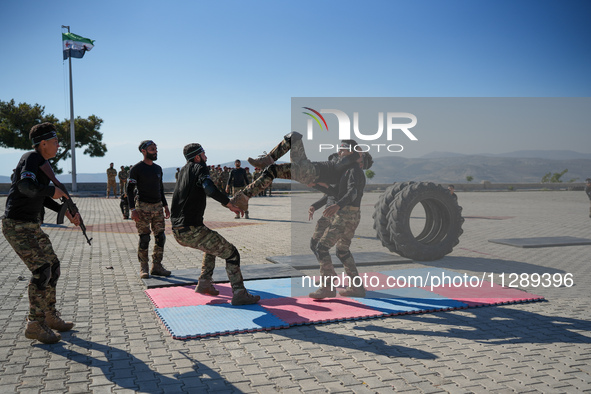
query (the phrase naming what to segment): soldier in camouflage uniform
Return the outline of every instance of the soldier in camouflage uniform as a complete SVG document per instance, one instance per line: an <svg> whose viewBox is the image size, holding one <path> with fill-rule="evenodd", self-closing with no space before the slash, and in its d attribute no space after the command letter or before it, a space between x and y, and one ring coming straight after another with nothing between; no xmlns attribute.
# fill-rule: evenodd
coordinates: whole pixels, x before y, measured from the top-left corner
<svg viewBox="0 0 591 394"><path fill-rule="evenodd" d="M230 174L230 168L229 168L226 166L224 166L220 176L221 184L220 190L224 190L226 184L227 184Z"/></svg>
<svg viewBox="0 0 591 394"><path fill-rule="evenodd" d="M289 134L264 157L256 159L248 158L249 163L256 167L264 169L260 177L240 192L233 196L231 200L232 204L248 211L248 199L257 195L272 184L274 178L295 180L301 183L324 190L330 184L335 184L344 170L357 165L362 161L361 155L349 155L335 162L313 162L308 159L302 141L302 135L295 131ZM289 151L291 155L291 163L277 164L273 163Z"/></svg>
<svg viewBox="0 0 591 394"><path fill-rule="evenodd" d="M157 146L152 140L145 140L140 144L139 149L143 155L144 159L133 166L130 171L127 193L129 206L131 213L131 219L135 221L139 236L138 257L140 264L140 278L147 279L149 275L164 276L170 276L171 271L165 269L162 264L163 254L166 237L165 232L165 220L171 216L164 193L162 176L163 176L162 168L153 162L157 159ZM149 262L148 253L151 230L155 236L155 243L152 258L152 268L148 274Z"/></svg>
<svg viewBox="0 0 591 394"><path fill-rule="evenodd" d="M356 229L360 221L360 205L366 181L361 164L345 171L334 188L331 188L327 195L309 207L309 219L311 220L315 211L326 204L326 208L317 223L315 231L312 237L310 246L318 260L320 267L320 274L323 279L323 283L329 284L326 278L334 277L336 274L329 251L336 244L336 255L342 263L346 274L350 281L345 289L339 291L339 295L353 297L365 297L365 291L354 260L349 248ZM334 288L329 286L321 286L318 290L309 294L310 297L318 299L337 296ZM353 150L357 144L354 140L342 140L340 147L353 149L340 149L338 155L342 158L349 155L360 155Z"/></svg>
<svg viewBox="0 0 591 394"><path fill-rule="evenodd" d="M120 194L122 195L126 193L127 186L127 182L129 175L128 170L123 166L121 166L118 175L119 180L120 184Z"/></svg>
<svg viewBox="0 0 591 394"><path fill-rule="evenodd" d="M36 339L43 343L57 343L62 337L52 330L67 331L74 327L73 323L62 320L56 308L56 287L60 272L60 262L53 249L49 237L40 228L40 216L44 206L59 213L61 205L52 200L63 197L68 198L62 190L54 186L49 186L50 178L39 168L55 156L59 147L55 126L50 123L43 123L32 127L29 136L33 144L34 150L23 155L17 166L6 203L5 214L2 218L2 231L7 241L32 273L28 286L29 310L25 336L29 339ZM76 225L80 225L80 215L71 216L69 212L65 212L68 219Z"/></svg>
<svg viewBox="0 0 591 394"><path fill-rule="evenodd" d="M215 265L216 256L226 260L226 272L230 281L233 293L231 305L244 305L257 303L261 297L249 294L244 285L243 279L240 268L240 255L236 247L219 234L205 226L203 222L203 216L206 206L206 195L221 203L237 215L244 212L230 203L228 197L216 187L211 179L206 161L205 153L200 144L195 143L184 146L183 153L187 163L182 169L175 187L172 203L172 223L174 236L178 243L184 246L198 249L204 252L200 277L195 291L202 294L218 295L219 291L213 286L212 277Z"/></svg>
<svg viewBox="0 0 591 394"><path fill-rule="evenodd" d="M110 167L106 170L107 176L108 177L107 186L106 197L109 198L109 194L111 189L113 190L113 194L116 199L117 195L117 187L116 182L117 172L115 168L114 170L114 163L110 163Z"/></svg>

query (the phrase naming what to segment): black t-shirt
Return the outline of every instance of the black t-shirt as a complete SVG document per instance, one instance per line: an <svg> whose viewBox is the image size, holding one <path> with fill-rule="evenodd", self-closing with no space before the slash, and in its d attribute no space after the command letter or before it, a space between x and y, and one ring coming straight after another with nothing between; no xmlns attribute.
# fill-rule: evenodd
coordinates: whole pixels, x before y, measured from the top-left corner
<svg viewBox="0 0 591 394"><path fill-rule="evenodd" d="M365 175L362 169L358 166L349 169L342 175L337 187L338 191L336 199L336 203L343 209L345 206L360 207L361 201L366 183Z"/></svg>
<svg viewBox="0 0 591 394"><path fill-rule="evenodd" d="M231 170L227 185L227 186L238 187L244 187L249 184L247 177L246 170L243 168L236 168L232 170Z"/></svg>
<svg viewBox="0 0 591 394"><path fill-rule="evenodd" d="M15 170L13 179L6 202L5 217L12 219L30 222L39 222L43 211L44 206L54 211L59 212L61 206L51 198L55 192L55 186L49 186L50 179L38 168L43 165L46 161L41 154L35 151L31 151L24 154L21 158Z"/></svg>
<svg viewBox="0 0 591 394"><path fill-rule="evenodd" d="M140 161L131 168L128 181L128 187L127 191L129 208L134 209L135 207L135 203L134 194L138 196L139 201L149 203L155 203L162 202L163 206L167 206L167 202L165 197L162 178L163 174L162 168L158 165L154 163L149 165L142 161Z"/></svg>
<svg viewBox="0 0 591 394"><path fill-rule="evenodd" d="M171 222L173 228L189 226L199 226L203 225L203 218L206 205L206 198L208 195L225 206L229 201L228 197L216 187L210 177L208 166L202 163L188 162L180 171L173 195L171 207Z"/></svg>

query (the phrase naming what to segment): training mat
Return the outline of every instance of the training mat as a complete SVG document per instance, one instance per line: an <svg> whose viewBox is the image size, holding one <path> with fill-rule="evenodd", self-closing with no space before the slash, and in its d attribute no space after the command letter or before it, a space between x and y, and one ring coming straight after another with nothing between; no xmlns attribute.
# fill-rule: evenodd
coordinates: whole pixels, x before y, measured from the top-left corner
<svg viewBox="0 0 591 394"><path fill-rule="evenodd" d="M226 283L214 285L220 293L217 297L195 293L195 286L191 285L154 288L144 291L155 306L156 313L174 339L186 339L285 328L296 325L363 319L413 313L420 313L451 310L492 305L539 301L545 298L514 288L505 288L477 277L439 268L416 268L375 272L360 273L365 282L367 291L365 298L337 296L320 300L311 299L308 294L316 289L319 277L312 278L304 277L261 279L245 281L245 285L251 294L260 295L261 299L257 305L231 306L232 293L230 285Z"/></svg>
<svg viewBox="0 0 591 394"><path fill-rule="evenodd" d="M554 237L544 237L522 238L492 239L489 240L489 242L523 248L534 248L549 247L566 246L587 245L591 245L591 239L567 236L558 236Z"/></svg>
<svg viewBox="0 0 591 394"><path fill-rule="evenodd" d="M262 264L258 265L243 265L240 267L244 280L258 279L281 278L298 277L303 274L287 264ZM201 272L200 268L191 268L193 269L171 270L171 276L167 277L151 276L147 279L142 279L147 289L162 287L197 284ZM225 269L225 262L221 259L216 265L213 276L213 281L217 283L229 281Z"/></svg>
<svg viewBox="0 0 591 394"><path fill-rule="evenodd" d="M358 252L353 254L354 259L357 266L382 265L412 263L413 261L407 258L383 252ZM275 256L266 257L267 260L276 264L286 264L296 269L314 269L319 267L318 260L315 255L311 254L309 255ZM339 268L343 265L333 252L331 258L334 266Z"/></svg>

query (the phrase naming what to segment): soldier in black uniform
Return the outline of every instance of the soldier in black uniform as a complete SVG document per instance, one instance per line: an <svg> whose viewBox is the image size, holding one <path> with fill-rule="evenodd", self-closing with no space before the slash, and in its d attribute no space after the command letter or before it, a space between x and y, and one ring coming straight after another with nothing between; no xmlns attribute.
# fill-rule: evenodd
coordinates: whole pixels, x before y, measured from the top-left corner
<svg viewBox="0 0 591 394"><path fill-rule="evenodd" d="M206 206L206 196L211 197L238 215L243 211L231 204L227 196L217 188L211 179L206 161L205 153L200 144L194 143L184 146L183 153L188 163L181 169L174 191L172 203L172 223L174 236L178 243L184 246L198 249L204 252L202 264L202 271L195 291L203 294L218 295L219 291L213 286L212 277L215 265L216 256L226 260L226 271L232 287L233 294L232 305L242 305L258 303L260 297L249 294L245 288L240 268L240 255L236 247L219 234L205 226L203 222L203 216Z"/></svg>
<svg viewBox="0 0 591 394"><path fill-rule="evenodd" d="M237 159L235 162L235 168L231 170L227 183L226 188L226 193L230 193L233 195L235 195L242 190L249 184L246 170L243 168L241 168L241 161ZM245 218L249 220L249 211L245 209ZM241 215L236 215L234 219L239 219Z"/></svg>
<svg viewBox="0 0 591 394"><path fill-rule="evenodd" d="M170 276L172 272L165 269L162 264L164 246L166 238L165 233L165 220L171 216L164 193L163 182L162 178L163 174L162 168L153 162L157 159L157 146L152 140L144 140L138 148L143 155L144 159L133 166L130 171L127 194L131 215L131 219L135 221L139 236L138 257L140 264L140 277L145 280L149 275ZM153 250L151 270L148 274L149 261L148 254L151 230L155 236L155 244Z"/></svg>
<svg viewBox="0 0 591 394"><path fill-rule="evenodd" d="M67 331L74 327L73 323L62 320L56 308L56 287L60 272L60 262L53 249L49 237L41 230L40 219L44 206L59 213L61 205L52 200L68 196L60 189L54 186L49 186L50 178L39 168L56 155L59 145L55 127L52 123L43 123L32 127L29 136L32 141L34 150L23 155L18 163L7 199L5 213L2 219L2 230L6 239L31 272L32 276L28 285L29 306L28 321L25 333L26 338L35 339L47 344L58 342L62 337L52 330ZM68 219L76 225L80 225L80 215L71 216L69 212L65 212Z"/></svg>

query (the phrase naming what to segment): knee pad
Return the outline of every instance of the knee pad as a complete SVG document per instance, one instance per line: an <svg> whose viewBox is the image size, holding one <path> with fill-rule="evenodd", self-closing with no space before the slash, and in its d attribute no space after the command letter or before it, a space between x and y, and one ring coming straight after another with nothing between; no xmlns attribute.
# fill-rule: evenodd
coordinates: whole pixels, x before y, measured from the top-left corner
<svg viewBox="0 0 591 394"><path fill-rule="evenodd" d="M60 266L60 262L58 260L56 264L55 262L51 267L51 277L48 283L50 287L55 287L60 276L61 272Z"/></svg>
<svg viewBox="0 0 591 394"><path fill-rule="evenodd" d="M45 290L51 278L51 266L48 262L34 271L33 272L33 276L29 282L36 285L37 289L41 290ZM38 278L35 278L35 274L39 276Z"/></svg>
<svg viewBox="0 0 591 394"><path fill-rule="evenodd" d="M155 236L155 241L156 245L160 247L164 247L166 239L166 236L164 232L161 232Z"/></svg>
<svg viewBox="0 0 591 394"><path fill-rule="evenodd" d="M338 259L342 262L345 261L351 257L352 257L350 250L338 250L337 248L336 253L336 255Z"/></svg>
<svg viewBox="0 0 591 394"><path fill-rule="evenodd" d="M227 263L232 264L239 266L240 266L240 255L237 249L235 247L232 255L228 258L226 260Z"/></svg>
<svg viewBox="0 0 591 394"><path fill-rule="evenodd" d="M316 253L315 253L318 259L323 259L327 257L330 257L329 250L330 249L321 244L319 244L316 248Z"/></svg>
<svg viewBox="0 0 591 394"><path fill-rule="evenodd" d="M149 247L150 238L150 234L141 234L139 237L139 248L142 249L147 250Z"/></svg>

